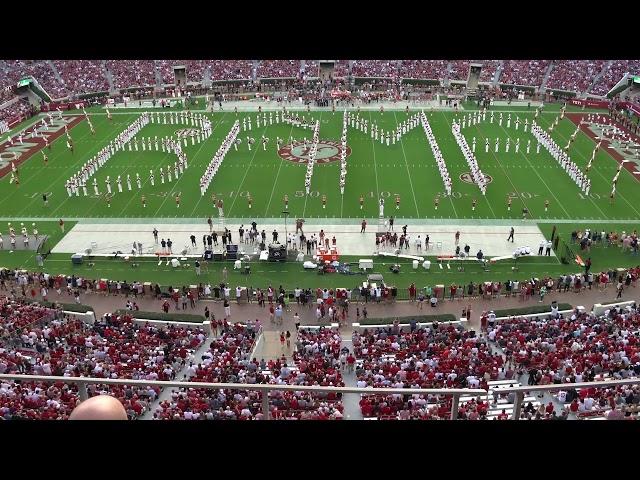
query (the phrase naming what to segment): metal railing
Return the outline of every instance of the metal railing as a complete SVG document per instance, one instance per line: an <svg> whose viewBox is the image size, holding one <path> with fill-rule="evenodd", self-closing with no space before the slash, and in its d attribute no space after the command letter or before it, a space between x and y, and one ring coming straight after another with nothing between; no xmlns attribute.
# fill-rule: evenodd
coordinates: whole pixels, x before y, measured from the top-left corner
<svg viewBox="0 0 640 480"><path fill-rule="evenodd" d="M405 388L370 388L348 387L332 387L289 385L257 384L162 381L115 379L88 377L71 377L13 374L0 374L0 379L9 380L52 382L63 382L69 384L74 384L78 385L79 397L83 401L88 398L87 384L114 385L127 385L169 387L213 389L250 390L263 392L262 399L262 407L264 418L269 420L269 391L293 391L351 393L363 394L444 395L452 396L453 400L450 419L457 419L460 396L470 396L487 395L487 391L482 389L427 389Z"/></svg>
<svg viewBox="0 0 640 480"><path fill-rule="evenodd" d="M598 388L615 387L623 385L640 385L640 377L636 378L620 380L607 380L590 382L570 383L543 385L535 385L515 387L500 388L500 394L514 392L516 397L514 403L512 415L512 419L519 420L525 393L528 392L542 392L546 391L550 393L563 390L589 388Z"/></svg>

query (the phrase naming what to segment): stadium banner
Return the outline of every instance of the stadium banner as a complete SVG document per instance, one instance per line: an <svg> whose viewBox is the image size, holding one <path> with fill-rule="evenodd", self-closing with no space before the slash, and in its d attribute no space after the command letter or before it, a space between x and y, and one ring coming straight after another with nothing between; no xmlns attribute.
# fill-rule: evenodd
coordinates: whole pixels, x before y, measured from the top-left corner
<svg viewBox="0 0 640 480"><path fill-rule="evenodd" d="M605 109L609 108L610 103L608 101L596 100L571 99L569 102L572 105L583 107L592 108Z"/></svg>
<svg viewBox="0 0 640 480"><path fill-rule="evenodd" d="M69 110L82 108L86 105L84 101L78 101L76 102L61 103L55 102L50 103L42 106L41 111L46 112L51 111L55 111L59 109L64 111Z"/></svg>

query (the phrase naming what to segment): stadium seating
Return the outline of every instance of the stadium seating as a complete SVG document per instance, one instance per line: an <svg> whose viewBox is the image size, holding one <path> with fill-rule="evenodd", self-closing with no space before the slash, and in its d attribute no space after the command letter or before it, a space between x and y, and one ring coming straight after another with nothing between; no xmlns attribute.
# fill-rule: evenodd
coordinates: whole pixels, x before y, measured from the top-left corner
<svg viewBox="0 0 640 480"><path fill-rule="evenodd" d="M334 71L333 76L340 78L350 75L349 60L337 60L334 65Z"/></svg>
<svg viewBox="0 0 640 480"><path fill-rule="evenodd" d="M412 386L419 388L460 388L468 386L487 388L485 373L492 379L497 379L497 370L504 364L501 356L493 355L485 339L481 338L459 326L450 325L420 329L412 332L403 332L394 328L353 334L352 340L357 361L358 386L402 388ZM393 418L436 419L449 418L451 410L451 397L413 395L410 400L398 394L388 395L363 395L360 405L363 417Z"/></svg>
<svg viewBox="0 0 640 480"><path fill-rule="evenodd" d="M212 81L233 80L251 80L253 73L253 60L109 60L105 64L113 76L114 87L119 89L155 85L157 68L164 84L172 84L174 80L172 67L179 64L187 67L188 81L199 83L204 79L205 71L209 69ZM63 82L52 71L50 62L41 60L6 60L0 66L0 87L12 86L25 75L33 75L53 98L61 98L71 95L107 90L109 86L100 60L52 61ZM470 63L483 63L480 81L491 83L500 62L493 60L354 60L350 72L348 60L338 60L335 65L334 76L340 78L350 73L357 77L424 79L438 80L448 77L452 80L466 80ZM601 71L606 62L602 60L559 60L554 62L547 86L553 89L581 92L586 90ZM508 85L540 86L550 62L545 60L505 60L499 83ZM640 60L619 60L613 62L591 89L591 94L604 95L627 72L640 73ZM263 60L257 65L257 78L298 78L301 73L301 60ZM308 76L314 77L318 67L318 60L305 60ZM0 100L10 98L9 94L0 94Z"/></svg>
<svg viewBox="0 0 640 480"><path fill-rule="evenodd" d="M469 65L472 63L478 63L483 65L480 77L480 81L485 82L491 82L499 65L499 61L489 60L456 60L451 62L451 71L448 77L452 80L461 80L466 81L469 73Z"/></svg>
<svg viewBox="0 0 640 480"><path fill-rule="evenodd" d="M0 109L0 121L8 120L12 118L17 116L26 114L32 110L31 105L25 101L20 100L20 101L15 102L10 105Z"/></svg>
<svg viewBox="0 0 640 480"><path fill-rule="evenodd" d="M250 361L249 356L254 346L255 334L241 325L227 326L223 328L222 335L212 340L209 348L202 357L201 361L194 361L190 367L191 371L190 381L199 382L252 383L264 383L265 378L257 367L255 359ZM195 413L196 418L217 419L258 419L262 417L261 394L255 391L223 390L216 392L204 389L173 389L171 395L171 400L161 401L153 415L154 419L192 419Z"/></svg>
<svg viewBox="0 0 640 480"><path fill-rule="evenodd" d="M555 61L546 86L548 88L582 93L587 90L593 80L602 70L606 62L602 60L558 60Z"/></svg>
<svg viewBox="0 0 640 480"><path fill-rule="evenodd" d="M47 92L53 98L61 98L68 95L68 90L59 81L52 70L48 62L41 60L26 61L24 60L6 60L5 80L0 75L0 85L4 86L8 85L15 86L20 79L26 76L33 76Z"/></svg>
<svg viewBox="0 0 640 480"><path fill-rule="evenodd" d="M626 73L636 74L640 74L640 60L614 60L599 79L590 90L590 93L597 95L605 95L617 82L621 80Z"/></svg>
<svg viewBox="0 0 640 480"><path fill-rule="evenodd" d="M201 83L204 78L204 73L208 65L208 61L204 60L158 60L157 64L164 84L172 84L175 82L173 66L183 66L186 68L187 82L194 82Z"/></svg>
<svg viewBox="0 0 640 480"><path fill-rule="evenodd" d="M640 348L636 345L640 316L635 312L611 313L608 318L595 316L589 313L574 313L568 318L553 318L543 320L516 318L501 321L488 328L488 338L498 344L506 354L507 358L512 357L515 368L526 369L537 368L543 371L541 383L570 383L594 380L601 372L608 372L615 378L626 378L634 375L632 365L640 361Z"/></svg>
<svg viewBox="0 0 640 480"><path fill-rule="evenodd" d="M5 87L1 89L0 90L0 105L4 104L4 103L9 101L14 98L16 94L14 89L10 87L9 88ZM0 85L4 85L1 80L0 81Z"/></svg>
<svg viewBox="0 0 640 480"><path fill-rule="evenodd" d="M547 60L505 60L499 83L509 85L536 86L540 86L550 62Z"/></svg>
<svg viewBox="0 0 640 480"><path fill-rule="evenodd" d="M447 67L448 61L444 60L402 60L400 64L398 75L402 78L419 79L437 79L444 78L447 72Z"/></svg>
<svg viewBox="0 0 640 480"><path fill-rule="evenodd" d="M319 62L316 60L305 60L304 63L305 64L303 72L304 74L304 78L314 78L318 77L319 70Z"/></svg>
<svg viewBox="0 0 640 480"><path fill-rule="evenodd" d="M397 66L398 62L397 60L354 60L352 65L351 72L354 77L388 78L393 78L397 76L398 70Z"/></svg>
<svg viewBox="0 0 640 480"><path fill-rule="evenodd" d="M257 67L257 78L287 78L296 77L300 76L301 66L300 60L262 60Z"/></svg>
<svg viewBox="0 0 640 480"><path fill-rule="evenodd" d="M60 75L68 92L75 94L81 94L94 92L109 91L109 84L105 74L102 61L86 60L54 60L53 63Z"/></svg>
<svg viewBox="0 0 640 480"><path fill-rule="evenodd" d="M154 60L109 60L106 65L113 77L113 81L114 87L118 89L143 86L152 86L156 84L156 66Z"/></svg>
<svg viewBox="0 0 640 480"><path fill-rule="evenodd" d="M236 325L226 327L222 335L211 342L210 348L203 356L202 362L193 365L192 381L243 383L344 386L337 363L328 364L330 358L337 359L341 341L337 332L325 330L316 333L301 331L299 339L302 349L294 354L295 365L288 365L285 358L263 362L248 359L256 337L243 326ZM222 390L215 393L204 389L173 389L171 400L161 402L154 413L154 419L221 419L254 420L263 418L261 392L248 390ZM270 396L270 414L276 419L342 419L343 406L337 395L331 393L322 395L299 392L287 392L271 391Z"/></svg>
<svg viewBox="0 0 640 480"><path fill-rule="evenodd" d="M248 60L211 60L209 63L211 74L211 79L215 81L228 80L248 80L252 79L252 61Z"/></svg>
<svg viewBox="0 0 640 480"><path fill-rule="evenodd" d="M175 372L180 370L186 361L205 338L204 330L169 326L165 328L135 324L128 315L107 315L93 325L86 324L79 320L67 318L57 310L10 301L5 298L0 302L0 326L2 334L0 344L0 372L64 376L68 377L83 376L156 380L169 380L175 378ZM55 404L57 416L52 417L51 402L44 401L48 387L36 385L25 389L11 383L0 395L0 400L4 405L8 400L11 405L4 414L14 418L22 416L27 409L36 408L35 413L29 412L25 418L66 418L77 401L77 392L69 393L69 399ZM89 396L107 392L122 401L131 419L143 414L159 393L158 388L90 385L88 389ZM59 391L49 399L56 398L63 386L54 385Z"/></svg>

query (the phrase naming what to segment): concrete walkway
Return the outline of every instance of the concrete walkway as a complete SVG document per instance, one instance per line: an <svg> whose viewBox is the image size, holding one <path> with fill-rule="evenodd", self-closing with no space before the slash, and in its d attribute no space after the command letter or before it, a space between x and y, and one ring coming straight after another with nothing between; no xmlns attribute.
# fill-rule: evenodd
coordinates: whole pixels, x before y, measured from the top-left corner
<svg viewBox="0 0 640 480"><path fill-rule="evenodd" d="M483 311L539 305L538 296L524 302L518 297L502 297L495 300L473 299L448 300L440 301L435 309L426 303L421 311L416 303L401 301L389 304L371 302L366 304L369 318L389 318L419 315L448 314L461 315L463 308L471 307L472 313L468 328L479 328L479 319ZM255 303L238 305L232 301L230 322L242 322L252 319L259 319L265 331L295 331L293 313L299 313L301 325L317 325L314 307L292 304L289 312L284 313L282 325L270 324L268 307L260 307ZM616 296L615 288L611 286L602 292L595 288L578 293L561 293L553 292L546 295L544 303L548 305L555 300L561 303L568 303L575 306L581 305L590 310L593 304L614 301ZM123 296L105 296L101 294L89 294L81 293L81 303L93 306L97 317L124 307L128 299ZM194 314L203 314L205 306L209 307L212 315L219 320L225 316L222 302L202 300L196 303L196 307L175 311L172 305L170 312ZM162 301L147 297L128 298L137 302L140 310L162 312ZM341 328L342 335L349 339L352 331L350 324L356 321L355 311L358 306L362 309L363 304L358 305L354 301L350 307L346 327ZM623 292L622 301L638 300L639 296L636 288L631 287ZM49 293L49 300L73 303L73 298L64 292L59 297L54 291ZM324 325L330 324L325 320Z"/></svg>

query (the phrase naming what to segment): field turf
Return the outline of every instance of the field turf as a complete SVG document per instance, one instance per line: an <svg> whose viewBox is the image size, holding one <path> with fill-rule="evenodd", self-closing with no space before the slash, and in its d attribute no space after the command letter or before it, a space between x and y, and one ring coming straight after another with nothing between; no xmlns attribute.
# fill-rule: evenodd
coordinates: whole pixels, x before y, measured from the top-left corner
<svg viewBox="0 0 640 480"><path fill-rule="evenodd" d="M216 215L210 199L212 193L224 199L226 218L281 218L284 194L288 194L291 217L328 218L327 223L376 218L378 198L388 198L386 213L407 219L476 219L480 222L511 219L519 220L524 206L546 235L556 223L567 242L572 229L588 227L631 231L640 217L640 188L630 173L623 169L618 184L616 201L611 205L608 195L618 163L603 149L598 153L591 171L592 189L587 199L547 152L525 154L527 140L535 141L531 134L522 130L525 118L533 120L533 110L518 109L522 123L519 133L513 127L517 108L502 107L494 110L512 111L512 129L506 130L506 112L503 127L488 122L462 130L469 143L476 136L478 164L492 179L483 198L477 186L463 182L459 177L469 170L450 130L455 112L434 111L427 114L453 180L453 196L447 196L421 125L403 137L401 142L388 147L372 140L370 136L349 127L347 139L351 152L344 198L339 191L339 162L315 165L310 196L304 193L305 165L284 160L277 156L275 138L311 138L311 131L283 124L256 128L255 113L207 112L214 125L213 135L203 143L185 147L190 166L179 179L161 186L158 169L174 162L173 156L159 152L118 152L96 175L102 196L68 197L63 183L89 158L131 123L140 113L133 110L116 110L110 123L101 109L91 112L97 135L91 136L86 120L70 130L77 150L71 155L62 137L53 143L47 167L38 152L20 166L20 185L10 184L8 175L0 180L0 218L12 221L35 218L42 233L48 228L58 239L56 219L111 218L120 222L133 218L200 219ZM47 270L96 276L157 281L163 284L191 283L199 280L216 281L223 264L211 265L207 277L198 279L191 270L177 271L146 261L136 270L123 263L98 260L95 267L72 267L66 254L52 254L47 260ZM432 283L544 275L577 270L576 265L562 265L553 259L522 259L516 275L509 264L493 266L490 272L484 272L476 265L468 265L465 272L454 270L411 271L407 263L395 282L400 285ZM359 277L324 277L302 271L299 265L255 264L250 282L259 285L270 283L287 287L324 285L327 281L348 286ZM238 151L230 150L206 195L201 197L198 180L234 121L248 115L254 119L252 132L240 132L243 142ZM320 139L339 142L343 112L314 111L300 113L321 120ZM635 258L616 249L593 248L594 269L635 264ZM407 117L405 111L362 111L361 115L388 130ZM571 157L583 170L595 144L582 131L570 149ZM35 268L33 254L0 252L0 266ZM139 136L172 135L184 126L151 124L140 131ZM124 193L115 193L109 209L104 196L106 175L110 175L114 192L116 176L123 176ZM563 147L576 126L564 118L551 136ZM248 133L258 140L263 133L271 139L265 153L257 142L250 153L245 143ZM126 173L134 178L137 171L143 180L143 190L126 191ZM558 112L548 107L538 122L546 129ZM495 137L501 138L501 153L492 153ZM149 168L154 170L157 184L153 188L148 180ZM507 135L513 140L510 154L503 151ZM49 206L42 205L41 193L51 192ZM521 153L515 154L514 141L517 135L521 138ZM490 153L484 153L484 137L490 137ZM395 194L401 195L400 210L393 207ZM365 210L359 210L359 195L365 196ZM177 209L173 197L181 194L181 207ZM438 211L433 207L436 195L441 196ZM322 208L321 195L327 195L327 208ZM140 195L147 197L147 208L141 206ZM253 209L249 209L246 195L253 197ZM544 212L544 200L550 200L549 212ZM511 211L507 211L507 198L513 199ZM474 212L471 207L474 198L479 202ZM386 266L375 266L383 274Z"/></svg>

